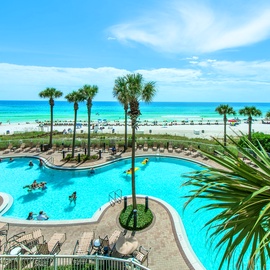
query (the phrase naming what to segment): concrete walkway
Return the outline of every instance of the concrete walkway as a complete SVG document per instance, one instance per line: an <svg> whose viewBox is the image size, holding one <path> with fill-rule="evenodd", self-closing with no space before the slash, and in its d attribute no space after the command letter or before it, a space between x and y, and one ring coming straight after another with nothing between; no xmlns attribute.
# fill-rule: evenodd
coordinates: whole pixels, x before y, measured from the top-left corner
<svg viewBox="0 0 270 270"><path fill-rule="evenodd" d="M140 232L136 232L136 237L141 245L147 248L151 248L149 256L149 263L148 267L153 270L176 269L186 270L187 269L194 269L183 252L178 238L171 213L164 205L157 201L150 199L149 206L154 214L155 218L153 224L148 228ZM63 245L60 254L72 254L76 242L85 231L94 231L96 237L100 236L111 235L116 229L123 230L120 226L118 220L119 214L123 207L123 203L112 206L108 206L101 215L98 221L93 223L86 223L73 225L69 224L54 225L42 224L29 225L21 224L10 224L8 235L9 237L21 231L30 232L40 227L47 241L55 232L66 232L67 239ZM48 160L56 166L71 168L93 167L108 161L109 153L102 153L102 158L94 162L74 163L67 163L62 160L63 155L62 152L55 151L54 153L49 154L45 152L32 152L34 153L24 152L17 153L11 152L4 155L1 150L0 157L5 158L20 156L37 156ZM188 158L193 155L187 155L187 152L176 153L175 151L168 153L166 149L165 152L160 154L164 155ZM146 151L138 149L135 156L144 155L159 154L155 151L150 150ZM200 156L193 159L208 165L215 165L208 160L203 160ZM130 157L131 152L127 152L120 155L123 157ZM138 203L144 203L144 199L138 199ZM3 219L0 219L3 223Z"/></svg>

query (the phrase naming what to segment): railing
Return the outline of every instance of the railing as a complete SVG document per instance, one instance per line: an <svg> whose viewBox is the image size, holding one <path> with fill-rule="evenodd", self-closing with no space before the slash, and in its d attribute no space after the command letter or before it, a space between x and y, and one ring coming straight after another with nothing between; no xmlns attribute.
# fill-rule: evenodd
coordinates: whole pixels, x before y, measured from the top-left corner
<svg viewBox="0 0 270 270"><path fill-rule="evenodd" d="M47 162L53 164L54 164L54 157L51 156L47 158L46 161Z"/></svg>
<svg viewBox="0 0 270 270"><path fill-rule="evenodd" d="M118 203L120 204L122 200L122 191L123 190L119 189L118 190L110 192L108 198L110 205L113 206L116 204L114 203Z"/></svg>
<svg viewBox="0 0 270 270"><path fill-rule="evenodd" d="M0 269L18 270L25 269L34 269L39 270L43 269L52 270L57 270L61 269L66 270L101 270L105 269L116 270L150 270L149 268L142 265L136 261L131 258L127 259L122 259L111 257L107 257L95 255L87 255L83 256L73 255L14 255L16 256L8 255L0 255Z"/></svg>

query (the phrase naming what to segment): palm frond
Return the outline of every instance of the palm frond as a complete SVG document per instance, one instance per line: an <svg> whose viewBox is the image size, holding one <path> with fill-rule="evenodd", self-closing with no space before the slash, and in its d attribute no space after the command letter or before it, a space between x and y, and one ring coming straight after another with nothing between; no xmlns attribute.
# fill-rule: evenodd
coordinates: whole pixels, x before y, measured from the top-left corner
<svg viewBox="0 0 270 270"><path fill-rule="evenodd" d="M182 185L193 187L185 197L187 200L184 206L184 210L194 200L205 200L205 204L194 211L208 211L219 210L218 214L208 220L205 225L209 239L214 243L218 251L223 253L219 266L219 270L226 264L227 268L231 268L234 263L234 269L253 269L255 265L259 264L265 270L270 253L270 235L269 231L270 227L270 159L267 153L262 147L256 148L248 139L244 139L245 147L242 147L230 137L228 135L229 140L236 145L239 152L246 159L250 161L249 165L234 152L217 141L224 151L217 151L213 154L202 151L203 155L220 165L217 169L210 167L202 171L197 171L185 176L190 179ZM245 259L248 258L248 263L244 264Z"/></svg>

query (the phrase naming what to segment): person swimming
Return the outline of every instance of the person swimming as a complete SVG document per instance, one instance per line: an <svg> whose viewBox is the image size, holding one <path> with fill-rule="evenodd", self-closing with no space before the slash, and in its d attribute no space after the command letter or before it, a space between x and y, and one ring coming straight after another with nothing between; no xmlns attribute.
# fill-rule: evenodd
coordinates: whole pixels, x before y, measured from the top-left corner
<svg viewBox="0 0 270 270"><path fill-rule="evenodd" d="M29 166L33 166L34 165L32 161L30 159Z"/></svg>
<svg viewBox="0 0 270 270"><path fill-rule="evenodd" d="M131 173L132 172L132 168L129 169L124 171L123 173Z"/></svg>
<svg viewBox="0 0 270 270"><path fill-rule="evenodd" d="M48 184L46 182L43 182L39 183L39 188L43 189L41 190L46 190L47 188L46 184Z"/></svg>
<svg viewBox="0 0 270 270"><path fill-rule="evenodd" d="M39 166L42 166L43 164L43 163L42 159L39 159Z"/></svg>
<svg viewBox="0 0 270 270"><path fill-rule="evenodd" d="M73 194L69 196L70 203L73 202L74 202L75 205L76 203L77 196L76 191L72 193Z"/></svg>
<svg viewBox="0 0 270 270"><path fill-rule="evenodd" d="M39 186L39 185L35 179L31 185L32 190L33 189L37 189Z"/></svg>
<svg viewBox="0 0 270 270"><path fill-rule="evenodd" d="M29 212L28 217L25 219L29 220L33 220L34 218L33 214L34 216L33 212Z"/></svg>
<svg viewBox="0 0 270 270"><path fill-rule="evenodd" d="M43 221L41 220L48 220L49 218L45 212L41 211L40 210L38 217L37 215L37 220Z"/></svg>

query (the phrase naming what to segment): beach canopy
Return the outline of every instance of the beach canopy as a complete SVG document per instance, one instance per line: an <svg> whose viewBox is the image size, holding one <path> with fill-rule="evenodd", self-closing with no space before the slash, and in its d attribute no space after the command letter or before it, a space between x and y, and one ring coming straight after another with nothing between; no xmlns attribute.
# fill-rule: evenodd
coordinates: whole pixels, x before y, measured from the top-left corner
<svg viewBox="0 0 270 270"><path fill-rule="evenodd" d="M233 122L237 122L237 120L235 119L232 119L228 120L228 122L233 123Z"/></svg>

